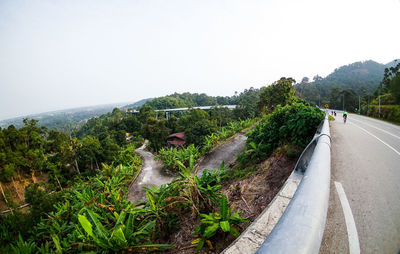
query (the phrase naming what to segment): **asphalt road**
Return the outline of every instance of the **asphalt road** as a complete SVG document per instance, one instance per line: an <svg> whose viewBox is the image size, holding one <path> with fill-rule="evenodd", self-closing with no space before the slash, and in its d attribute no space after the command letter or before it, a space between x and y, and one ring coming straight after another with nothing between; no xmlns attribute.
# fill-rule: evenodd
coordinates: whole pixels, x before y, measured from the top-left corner
<svg viewBox="0 0 400 254"><path fill-rule="evenodd" d="M243 151L247 137L245 134L239 134L227 141L209 153L204 159L200 161L198 167L199 167L198 176L201 176L204 170L207 169L211 170L215 169L219 169L222 162L224 161L225 167L232 163L236 160L238 154Z"/></svg>
<svg viewBox="0 0 400 254"><path fill-rule="evenodd" d="M327 222L321 247L320 253L350 253L349 241L349 230L345 218L342 206L335 183L338 182L342 185L353 215L360 248L362 253L399 253L400 249L400 127L381 121L357 115L350 114L345 125L340 112L335 121L331 121L332 150L331 181L331 188ZM354 237L352 237L354 246Z"/></svg>

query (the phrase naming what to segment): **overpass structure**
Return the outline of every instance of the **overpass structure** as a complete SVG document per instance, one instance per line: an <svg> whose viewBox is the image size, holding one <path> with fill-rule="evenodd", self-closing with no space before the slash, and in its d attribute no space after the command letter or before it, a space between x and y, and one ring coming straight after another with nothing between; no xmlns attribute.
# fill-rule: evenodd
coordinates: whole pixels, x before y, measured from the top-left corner
<svg viewBox="0 0 400 254"><path fill-rule="evenodd" d="M202 106L194 107L176 108L164 109L154 110L157 112L165 112L166 119L168 120L171 112L184 111L188 111L196 109L207 110L214 109L212 108L218 107L222 107L227 108L231 110L235 109L238 105L214 105L212 106ZM127 113L132 113L136 115L140 112L136 110L127 110Z"/></svg>

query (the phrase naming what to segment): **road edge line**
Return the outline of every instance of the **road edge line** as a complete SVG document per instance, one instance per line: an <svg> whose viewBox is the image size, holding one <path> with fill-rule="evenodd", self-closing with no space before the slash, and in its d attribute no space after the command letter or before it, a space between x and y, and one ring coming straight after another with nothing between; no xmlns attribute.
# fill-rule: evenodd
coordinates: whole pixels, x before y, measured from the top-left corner
<svg viewBox="0 0 400 254"><path fill-rule="evenodd" d="M396 138L400 139L400 137L389 132L378 127L376 127L367 123L361 121L353 118L350 120L354 121L352 120L359 122L363 124L365 124L371 127L381 131Z"/></svg>
<svg viewBox="0 0 400 254"><path fill-rule="evenodd" d="M385 145L391 149L400 156L400 152L398 151L394 148L376 136L365 129L355 124L350 122L350 124L352 124L357 127L368 133L368 134L377 139Z"/></svg>
<svg viewBox="0 0 400 254"><path fill-rule="evenodd" d="M349 243L349 253L352 254L359 254L361 253L358 235L353 215L347 198L341 183L336 181L334 181L335 186L340 200L344 215L345 219L348 237Z"/></svg>

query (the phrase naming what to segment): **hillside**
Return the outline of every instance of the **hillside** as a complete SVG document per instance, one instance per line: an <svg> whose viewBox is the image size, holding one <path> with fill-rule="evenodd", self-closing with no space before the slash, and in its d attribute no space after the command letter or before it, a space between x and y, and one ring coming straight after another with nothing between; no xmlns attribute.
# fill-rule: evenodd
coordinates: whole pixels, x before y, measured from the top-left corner
<svg viewBox="0 0 400 254"><path fill-rule="evenodd" d="M143 99L131 104L126 105L120 108L123 109L132 108L136 108L141 106L145 104L147 102L153 100L153 98L145 98L147 99Z"/></svg>
<svg viewBox="0 0 400 254"><path fill-rule="evenodd" d="M352 108L358 107L358 95L363 97L373 93L378 87L383 78L384 70L395 65L395 61L386 64L382 64L371 60L367 60L369 61L357 62L337 68L330 74L324 78L316 75L310 83L306 77L301 82L295 85L295 89L299 96L307 100L313 105L321 105L325 104L334 105L339 104L339 96L344 93L352 97L357 97L356 104L355 101L348 102L355 105L348 105Z"/></svg>
<svg viewBox="0 0 400 254"><path fill-rule="evenodd" d="M371 60L363 62L357 62L337 68L330 74L326 78L314 82L318 86L335 87L348 89L352 89L357 92L365 91L368 93L375 91L381 81L383 77L384 70L387 66Z"/></svg>
<svg viewBox="0 0 400 254"><path fill-rule="evenodd" d="M122 109L135 107L139 107L148 101L152 100L152 97L147 99L143 99L132 104L121 107L121 104L110 104L76 108L61 110L30 115L3 120L0 121L0 128L6 128L11 125L13 125L17 128L21 128L23 125L23 119L26 118L38 120L38 126L45 126L51 130L56 130L62 132L71 133L74 129L78 129L89 119L94 117L98 117L102 115L110 112L117 107Z"/></svg>

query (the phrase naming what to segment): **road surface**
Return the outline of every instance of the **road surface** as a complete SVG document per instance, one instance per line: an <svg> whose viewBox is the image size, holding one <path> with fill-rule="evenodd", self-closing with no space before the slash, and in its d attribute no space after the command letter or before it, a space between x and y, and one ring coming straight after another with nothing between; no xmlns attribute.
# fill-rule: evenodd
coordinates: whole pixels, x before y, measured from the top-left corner
<svg viewBox="0 0 400 254"><path fill-rule="evenodd" d="M199 170L197 176L201 176L205 168L210 170L215 169L219 169L222 162L224 161L226 167L231 163L233 163L236 159L238 154L243 151L247 137L245 134L238 134L231 139L222 144L205 156L205 158L198 163Z"/></svg>
<svg viewBox="0 0 400 254"><path fill-rule="evenodd" d="M335 121L331 121L332 151L332 170L330 199L326 226L321 246L320 253L357 253L358 244L362 253L388 253L395 254L400 252L400 127L381 121L357 115L350 114L345 125L340 112L337 116ZM350 205L346 211L346 199ZM341 186L343 193L339 194Z"/></svg>
<svg viewBox="0 0 400 254"><path fill-rule="evenodd" d="M162 184L171 183L174 177L163 172L161 162L154 159L154 155L150 152L146 151L146 142L142 147L135 150L142 158L142 168L137 177L131 184L129 187L127 197L129 201L134 202L145 199L145 191L142 187L152 188L154 186L160 187ZM224 143L208 154L199 164L199 170L198 174L200 177L204 169L212 169L219 168L222 161L225 161L225 165L227 165L235 160L238 153L243 150L247 137L243 134L238 134L238 135Z"/></svg>
<svg viewBox="0 0 400 254"><path fill-rule="evenodd" d="M169 183L173 180L173 176L168 175L162 171L162 166L161 162L154 159L154 155L150 152L145 150L147 141L143 146L135 150L141 157L143 165L137 177L129 187L127 197L128 201L135 202L145 199L145 190L141 187L146 187L151 188L154 186L160 187L163 184Z"/></svg>

